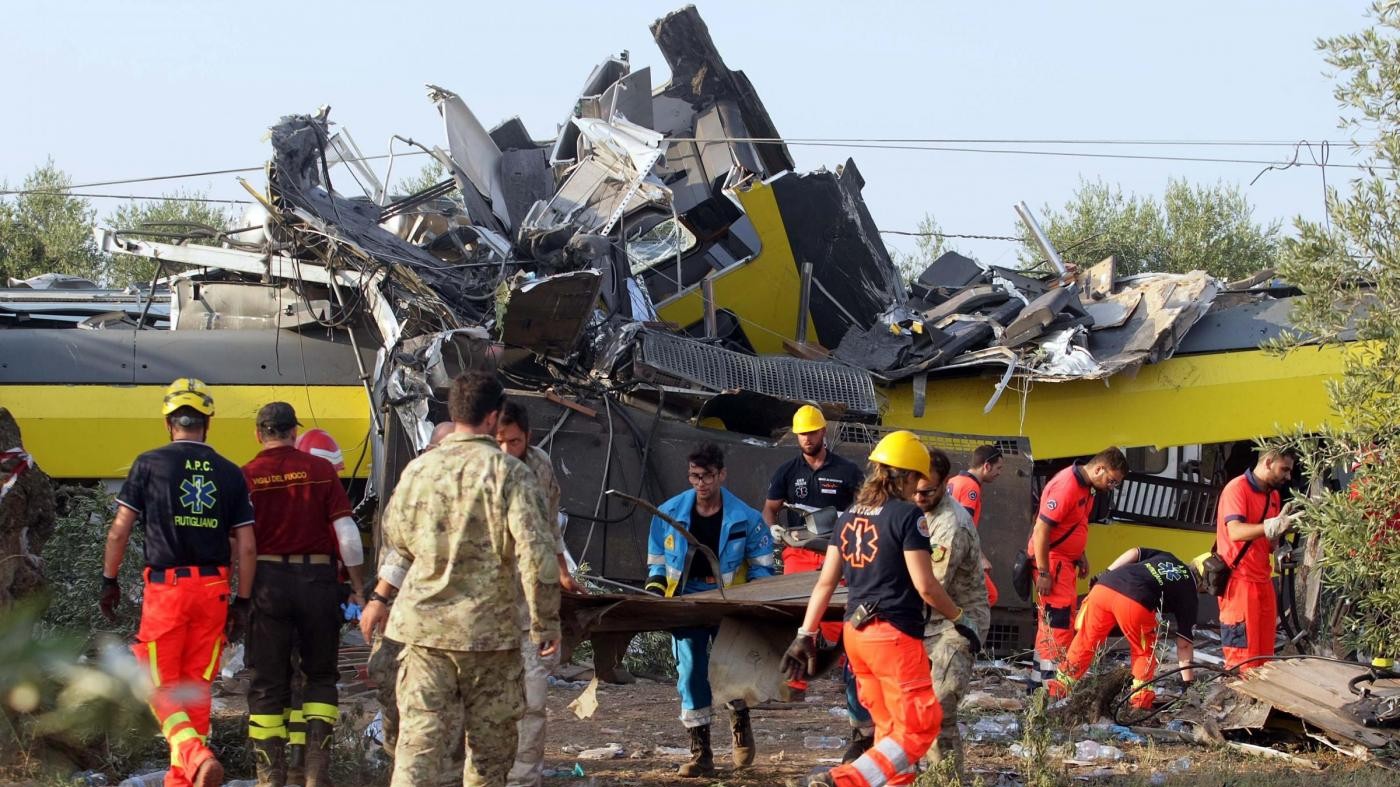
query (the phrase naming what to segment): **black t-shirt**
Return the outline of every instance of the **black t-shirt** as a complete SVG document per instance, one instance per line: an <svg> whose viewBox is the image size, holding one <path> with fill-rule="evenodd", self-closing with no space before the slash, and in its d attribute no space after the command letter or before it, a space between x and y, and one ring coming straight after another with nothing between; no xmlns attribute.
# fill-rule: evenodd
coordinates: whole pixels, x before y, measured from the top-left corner
<svg viewBox="0 0 1400 787"><path fill-rule="evenodd" d="M824 463L814 471L801 454L780 466L770 482L767 499L822 508L831 506L841 512L850 507L863 481L863 473L856 464L828 449ZM800 527L803 521L795 512L787 511L789 527Z"/></svg>
<svg viewBox="0 0 1400 787"><path fill-rule="evenodd" d="M690 523L690 533L702 544L707 546L717 554L719 553L719 542L723 519L723 506L713 514L708 516L701 515L696 508L692 507Z"/></svg>
<svg viewBox="0 0 1400 787"><path fill-rule="evenodd" d="M1143 547L1139 549L1139 561L1109 571L1099 582L1154 611L1163 611L1175 616L1178 632L1185 637L1190 637L1197 619L1198 609L1198 597L1194 579L1187 566L1172 553Z"/></svg>
<svg viewBox="0 0 1400 787"><path fill-rule="evenodd" d="M889 622L902 632L922 639L926 616L925 605L909 575L904 553L909 550L930 551L929 535L923 514L914 504L900 500L890 500L877 509L859 506L848 509L838 520L834 542L841 554L843 575L847 586L846 619L862 604L874 605L878 619Z"/></svg>
<svg viewBox="0 0 1400 787"><path fill-rule="evenodd" d="M254 519L246 482L240 468L205 443L189 441L173 441L164 446L144 453L135 460L117 498L118 503L136 512L144 526L144 548L146 563L151 568L168 568L180 566L227 566L230 562L230 537L233 529L251 525Z"/></svg>

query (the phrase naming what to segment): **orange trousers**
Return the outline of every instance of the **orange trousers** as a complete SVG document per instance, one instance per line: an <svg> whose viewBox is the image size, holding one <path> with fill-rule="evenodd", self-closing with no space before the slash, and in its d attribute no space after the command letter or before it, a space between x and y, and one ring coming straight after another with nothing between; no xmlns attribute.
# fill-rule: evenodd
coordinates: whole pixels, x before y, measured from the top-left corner
<svg viewBox="0 0 1400 787"><path fill-rule="evenodd" d="M170 767L163 782L168 787L188 787L202 762L214 756L207 743L210 727L211 684L223 645L230 591L227 566L214 569L182 568L164 570L165 582L151 582L152 569L146 570L141 620L134 651L138 662L148 670L153 686L150 705L170 748Z"/></svg>
<svg viewBox="0 0 1400 787"><path fill-rule="evenodd" d="M823 556L810 550L791 547L785 547L782 553L784 575L794 574L820 570L824 561ZM822 637L828 642L835 642L841 637L843 624L839 621L828 621L818 624ZM786 681L789 687L803 691L809 687L809 681L802 679Z"/></svg>
<svg viewBox="0 0 1400 787"><path fill-rule="evenodd" d="M1139 686L1155 677L1157 662L1155 652L1158 619L1156 614L1138 602L1108 587L1099 584L1090 590L1082 605L1076 625L1076 632L1060 671L1074 681L1083 677L1089 668L1098 649L1108 638L1115 627L1121 630L1130 647L1132 673Z"/></svg>
<svg viewBox="0 0 1400 787"><path fill-rule="evenodd" d="M1219 605L1222 648L1226 668L1232 668L1253 657L1260 656L1272 656L1275 652L1275 640L1277 632L1277 601L1272 581L1246 581L1232 574ZM1241 671L1247 671L1263 664L1268 660L1260 659L1245 665Z"/></svg>
<svg viewBox="0 0 1400 787"><path fill-rule="evenodd" d="M847 657L856 677L859 699L872 716L876 727L874 745L857 760L833 769L830 775L839 787L878 787L882 785L906 785L915 782L917 763L938 736L942 720L942 711L932 686L929 662L920 639L901 632L889 623L877 620L858 630L846 624L843 634Z"/></svg>
<svg viewBox="0 0 1400 787"><path fill-rule="evenodd" d="M1052 588L1050 593L1038 597L1038 623L1036 643L1037 654L1042 662L1058 663L1063 660L1074 638L1073 624L1077 607L1077 567L1073 562L1060 559L1052 555L1050 559L1051 566Z"/></svg>

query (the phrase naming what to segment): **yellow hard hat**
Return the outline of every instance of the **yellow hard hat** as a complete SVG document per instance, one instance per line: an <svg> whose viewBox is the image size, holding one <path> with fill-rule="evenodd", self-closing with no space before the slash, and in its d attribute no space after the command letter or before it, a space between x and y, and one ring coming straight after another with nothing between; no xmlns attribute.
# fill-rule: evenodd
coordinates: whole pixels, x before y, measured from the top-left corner
<svg viewBox="0 0 1400 787"><path fill-rule="evenodd" d="M869 455L869 460L890 467L913 471L927 478L930 474L930 456L927 449L912 432L901 430L890 433L882 438Z"/></svg>
<svg viewBox="0 0 1400 787"><path fill-rule="evenodd" d="M207 416L213 416L215 412L213 397L207 393L205 384L200 380L193 378L181 378L174 381L168 388L163 401L162 414L169 415L180 407L187 406Z"/></svg>
<svg viewBox="0 0 1400 787"><path fill-rule="evenodd" d="M825 428L827 423L821 410L813 405L802 405L794 414L792 422L792 433L799 434L813 432Z"/></svg>

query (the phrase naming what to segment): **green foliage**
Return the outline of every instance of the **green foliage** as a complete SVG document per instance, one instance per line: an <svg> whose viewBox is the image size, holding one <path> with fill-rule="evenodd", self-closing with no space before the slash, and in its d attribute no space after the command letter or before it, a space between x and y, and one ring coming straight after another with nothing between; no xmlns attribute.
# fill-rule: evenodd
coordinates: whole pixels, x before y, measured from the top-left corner
<svg viewBox="0 0 1400 787"><path fill-rule="evenodd" d="M672 636L668 632L652 631L638 634L629 645L623 659L623 666L634 675L657 676L673 678L677 675Z"/></svg>
<svg viewBox="0 0 1400 787"><path fill-rule="evenodd" d="M1061 787L1068 782L1059 758L1053 751L1054 723L1048 713L1049 698L1044 688L1036 690L1027 703L1023 724L1021 766L1021 772L1024 784L1028 787Z"/></svg>
<svg viewBox="0 0 1400 787"><path fill-rule="evenodd" d="M1073 197L1058 211L1046 205L1039 221L1065 260L1086 267L1116 255L1120 276L1144 272L1186 272L1199 269L1226 280L1242 279L1259 270L1276 267L1280 240L1279 222L1260 225L1253 220L1251 206L1236 186L1220 183L1210 186L1196 185L1174 178L1168 182L1163 199L1126 193L1101 181L1082 181ZM1023 264L1033 265L1042 259L1041 251L1024 229L1020 230L1025 248L1020 255Z"/></svg>
<svg viewBox="0 0 1400 787"><path fill-rule="evenodd" d="M417 174L401 179L393 189L395 195L406 196L420 192L437 184L449 177L445 167L435 159L431 159Z"/></svg>
<svg viewBox="0 0 1400 787"><path fill-rule="evenodd" d="M52 600L42 620L44 630L51 636L68 635L86 636L95 631L126 639L134 635L139 618L142 583L142 533L140 527L134 530L121 570L118 575L123 594L116 623L109 623L98 614L97 603L100 593L102 566L108 527L115 513L114 498L100 488L68 485L56 489L58 520L54 533L44 549L45 573Z"/></svg>
<svg viewBox="0 0 1400 787"><path fill-rule="evenodd" d="M932 215L926 213L920 220L917 226L918 235L914 252L893 251L891 255L900 279L906 285L911 283L935 260L944 253L953 249L948 248L940 226Z"/></svg>
<svg viewBox="0 0 1400 787"><path fill-rule="evenodd" d="M117 208L105 219L108 225L126 236L167 243L186 242L205 245L219 245L218 234L229 228L230 216L221 205L201 201L206 195L201 192L176 191L165 195L161 200L128 203ZM128 255L113 255L110 259L104 260L103 279L109 286L148 285L156 274L158 263L153 259ZM165 271L168 275L183 267L167 264Z"/></svg>
<svg viewBox="0 0 1400 787"><path fill-rule="evenodd" d="M1281 350L1296 349L1309 336L1332 342L1350 328L1364 344L1349 344L1342 376L1328 385L1335 421L1316 439L1303 441L1305 466L1314 477L1362 462L1348 491L1320 494L1309 501L1302 518L1304 529L1322 538L1324 579L1346 602L1344 635L1350 644L1372 653L1394 656L1400 631L1400 532L1388 525L1400 510L1400 464L1397 460L1400 383L1400 188L1395 167L1400 166L1400 6L1380 2L1370 9L1374 25L1359 33L1320 40L1317 45L1338 76L1334 94L1346 113L1341 127L1374 140L1362 147L1372 168L1350 184L1350 192L1330 194L1329 226L1297 220L1297 237L1284 242L1281 274L1304 290L1291 315L1297 332L1276 345Z"/></svg>
<svg viewBox="0 0 1400 787"><path fill-rule="evenodd" d="M67 195L72 179L49 160L25 178L19 189L30 193L0 197L0 277L26 278L45 273L69 274L96 279L101 273L101 258L92 234L92 226L95 212L87 200ZM0 183L0 190L10 190L9 183Z"/></svg>

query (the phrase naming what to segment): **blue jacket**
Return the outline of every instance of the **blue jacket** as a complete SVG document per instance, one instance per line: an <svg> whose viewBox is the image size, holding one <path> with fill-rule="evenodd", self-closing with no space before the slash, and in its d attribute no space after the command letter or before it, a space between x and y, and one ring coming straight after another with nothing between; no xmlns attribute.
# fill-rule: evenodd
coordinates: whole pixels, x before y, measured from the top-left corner
<svg viewBox="0 0 1400 787"><path fill-rule="evenodd" d="M722 489L723 513L718 554L723 582L725 587L774 574L774 555L770 532L758 512L726 489ZM650 527L647 560L649 577L665 576L666 597L715 589L715 584L701 580L712 573L708 559L698 552L692 560L691 577L683 588L678 589L689 542L660 517L653 517ZM688 531L696 496L694 490L689 490L670 499L659 507L662 512L684 525Z"/></svg>

